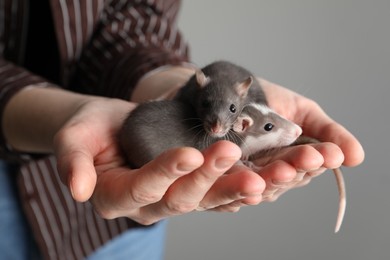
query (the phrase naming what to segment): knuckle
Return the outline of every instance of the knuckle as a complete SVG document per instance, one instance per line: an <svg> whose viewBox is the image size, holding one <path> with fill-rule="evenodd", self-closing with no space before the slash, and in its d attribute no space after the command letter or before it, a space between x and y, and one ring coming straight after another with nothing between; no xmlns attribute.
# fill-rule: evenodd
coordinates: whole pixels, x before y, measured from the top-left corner
<svg viewBox="0 0 390 260"><path fill-rule="evenodd" d="M278 198L278 196L272 196L268 198L268 202L275 202Z"/></svg>
<svg viewBox="0 0 390 260"><path fill-rule="evenodd" d="M160 219L144 218L136 218L132 217L134 218L129 217L138 223L142 225L147 226L154 224L160 220Z"/></svg>
<svg viewBox="0 0 390 260"><path fill-rule="evenodd" d="M198 205L199 204L184 202L180 202L174 201L176 202L167 202L167 208L170 213L174 215L177 215L190 212L196 209Z"/></svg>
<svg viewBox="0 0 390 260"><path fill-rule="evenodd" d="M166 160L162 160L163 163L159 163L155 165L155 169L154 171L159 173L161 175L165 177L163 178L171 179L179 177L177 175L176 177L176 172L172 170L169 170L165 164Z"/></svg>
<svg viewBox="0 0 390 260"><path fill-rule="evenodd" d="M234 213L238 212L240 210L240 206L236 206L230 205L226 204L228 205L223 205L213 208L209 209L209 211L221 212Z"/></svg>
<svg viewBox="0 0 390 260"><path fill-rule="evenodd" d="M263 197L263 201L266 202L275 202L279 197L279 195L275 194L274 194L267 196Z"/></svg>
<svg viewBox="0 0 390 260"><path fill-rule="evenodd" d="M226 213L227 212L234 213L239 212L240 208L241 207L235 206L229 206L225 208Z"/></svg>
<svg viewBox="0 0 390 260"><path fill-rule="evenodd" d="M311 178L305 178L296 186L298 187L302 187L307 185L311 182Z"/></svg>
<svg viewBox="0 0 390 260"><path fill-rule="evenodd" d="M113 210L112 207L108 207L98 199L96 197L92 197L90 200L92 206L95 213L100 217L104 219L113 219L118 217L118 211Z"/></svg>
<svg viewBox="0 0 390 260"><path fill-rule="evenodd" d="M250 197L248 198L244 201L245 205L253 205L251 206L257 205L261 203L263 199L263 197L261 194L260 196L256 196Z"/></svg>
<svg viewBox="0 0 390 260"><path fill-rule="evenodd" d="M95 207L95 211L101 218L106 219L108 220L113 219L118 217L117 214L113 213L115 212L111 210L105 210L98 208Z"/></svg>
<svg viewBox="0 0 390 260"><path fill-rule="evenodd" d="M301 155L305 157L311 155L311 153L316 152L316 149L313 147L309 145L305 145L300 147L300 153L303 154Z"/></svg>
<svg viewBox="0 0 390 260"><path fill-rule="evenodd" d="M311 110L321 111L322 109L320 105L315 101L312 99L305 99L305 104L303 104Z"/></svg>
<svg viewBox="0 0 390 260"><path fill-rule="evenodd" d="M129 194L130 200L138 204L148 204L156 202L160 200L161 198L162 197L157 194L144 191L134 189L130 189Z"/></svg>
<svg viewBox="0 0 390 260"><path fill-rule="evenodd" d="M53 140L54 144L56 144L61 143L64 139L67 140L69 136L66 131L65 131L62 129L60 130L54 135Z"/></svg>
<svg viewBox="0 0 390 260"><path fill-rule="evenodd" d="M55 144L60 144L63 142L67 142L68 140L72 140L76 137L74 136L79 136L83 133L82 128L78 128L77 125L68 125L61 129L54 135L53 140Z"/></svg>

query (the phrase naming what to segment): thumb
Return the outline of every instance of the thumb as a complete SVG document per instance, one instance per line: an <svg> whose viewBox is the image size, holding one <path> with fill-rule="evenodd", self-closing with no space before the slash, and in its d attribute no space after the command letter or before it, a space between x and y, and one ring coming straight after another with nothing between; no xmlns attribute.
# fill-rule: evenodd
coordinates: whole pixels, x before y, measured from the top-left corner
<svg viewBox="0 0 390 260"><path fill-rule="evenodd" d="M74 134L76 131L60 131L54 138L55 155L57 160L57 170L62 181L70 190L72 196L76 201L83 202L89 199L92 195L96 184L97 178L92 151L85 146L81 145L82 143L79 139L84 137L80 134Z"/></svg>
<svg viewBox="0 0 390 260"><path fill-rule="evenodd" d="M64 173L68 176L65 184L67 184L73 197L76 201L83 202L89 199L92 195L94 191L96 184L97 177L96 172L94 165L93 157L86 154L80 151L72 153L68 158L68 160L64 159L65 167L67 168Z"/></svg>
<svg viewBox="0 0 390 260"><path fill-rule="evenodd" d="M57 160L57 168L63 183L67 185L71 192L72 196L76 201L83 202L87 200L92 196L96 183L97 177L93 161L93 156L86 153L82 151L74 151L70 153L63 152L63 155L58 155Z"/></svg>

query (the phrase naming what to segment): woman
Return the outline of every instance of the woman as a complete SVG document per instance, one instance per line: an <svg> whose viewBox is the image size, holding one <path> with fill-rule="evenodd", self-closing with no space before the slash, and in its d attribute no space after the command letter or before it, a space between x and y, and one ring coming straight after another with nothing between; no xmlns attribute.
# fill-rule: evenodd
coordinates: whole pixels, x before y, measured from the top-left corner
<svg viewBox="0 0 390 260"><path fill-rule="evenodd" d="M343 163L349 166L357 165L363 160L364 154L359 142L346 130L327 116L316 103L272 83L261 81L272 108L304 127L305 134L331 143L301 146L287 149L257 173L243 167L233 166L240 156L240 148L229 142L218 143L201 152L190 148L172 149L142 168L133 170L126 167L114 137L127 113L139 102L165 95L169 98L194 72L185 64L189 61L187 47L175 25L179 1L104 1L100 0L78 1L48 0L44 1L4 0L0 6L1 18L0 98L2 122L1 143L2 166L0 190L7 191L1 194L0 200L7 202L1 212L0 218L8 221L5 228L20 227L13 240L6 228L0 235L1 252L10 252L29 259L30 251L29 241L36 240L39 254L48 259L77 259L87 257L100 259L107 255L121 259L127 256L160 259L163 254L164 218L197 210L236 211L242 206L258 204L265 199L274 201L283 191L305 184L327 168L339 167ZM26 241L23 246L20 242L29 232L30 226L33 238ZM24 215L29 225L24 228ZM20 197L22 210L16 197Z"/></svg>

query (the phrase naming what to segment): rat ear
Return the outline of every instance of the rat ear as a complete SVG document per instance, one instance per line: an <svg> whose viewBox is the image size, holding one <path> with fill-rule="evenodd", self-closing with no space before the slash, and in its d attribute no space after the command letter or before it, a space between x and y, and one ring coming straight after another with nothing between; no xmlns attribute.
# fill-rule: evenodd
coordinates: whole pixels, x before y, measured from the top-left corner
<svg viewBox="0 0 390 260"><path fill-rule="evenodd" d="M253 123L254 123L252 118L248 116L239 116L233 125L233 131L238 132L236 133L241 133L246 131L249 127L253 125Z"/></svg>
<svg viewBox="0 0 390 260"><path fill-rule="evenodd" d="M209 78L205 75L201 69L197 69L196 72L196 80L198 84L201 88L205 87L209 81Z"/></svg>
<svg viewBox="0 0 390 260"><path fill-rule="evenodd" d="M253 77L251 76L249 76L246 80L238 84L236 87L237 94L241 97L244 98L247 96L249 89L251 86L253 82Z"/></svg>

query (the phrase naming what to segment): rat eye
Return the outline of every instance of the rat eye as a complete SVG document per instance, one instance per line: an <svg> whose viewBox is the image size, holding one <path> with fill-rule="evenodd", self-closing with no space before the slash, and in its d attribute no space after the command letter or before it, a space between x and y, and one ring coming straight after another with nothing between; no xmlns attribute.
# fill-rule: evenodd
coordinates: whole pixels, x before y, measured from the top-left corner
<svg viewBox="0 0 390 260"><path fill-rule="evenodd" d="M236 111L237 110L235 105L233 104L231 104L230 108L229 108L232 113L235 113Z"/></svg>
<svg viewBox="0 0 390 260"><path fill-rule="evenodd" d="M274 125L272 123L268 123L264 126L264 130L267 131L271 131L273 129Z"/></svg>

